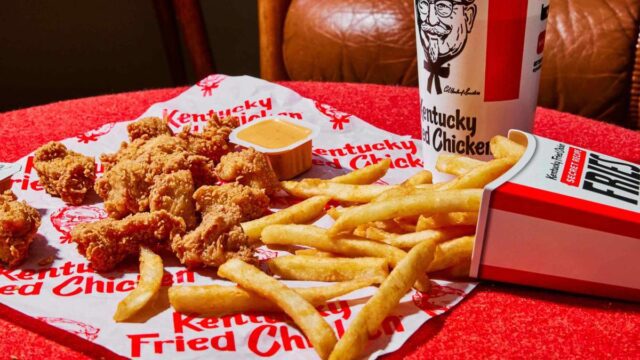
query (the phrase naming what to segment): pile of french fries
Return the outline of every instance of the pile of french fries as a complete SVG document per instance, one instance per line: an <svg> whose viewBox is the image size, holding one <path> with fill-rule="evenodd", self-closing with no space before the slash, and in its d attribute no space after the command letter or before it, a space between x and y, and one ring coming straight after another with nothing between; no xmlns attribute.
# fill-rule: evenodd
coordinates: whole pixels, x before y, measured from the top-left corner
<svg viewBox="0 0 640 360"><path fill-rule="evenodd" d="M412 287L419 291L429 292L429 275L452 278L468 276L483 188L511 168L525 152L525 147L498 135L490 141L494 159L486 162L455 155L441 155L437 160L438 171L456 176L451 181L433 184L431 172L422 170L399 185L384 185L372 184L385 175L391 163L386 160L332 179L308 179L282 182L282 186L289 194L306 200L268 216L241 224L245 233L254 243L289 251L292 255L267 260L270 275L252 265L237 259L229 260L218 269L218 275L233 282L239 286L174 286L169 289L170 303L176 311L204 315L218 315L247 312L284 312L300 327L322 359L352 359L360 356L368 340L401 299ZM373 284L379 288L356 316L340 340L315 308L335 298ZM162 261L154 254L144 248L141 252L141 280L137 288L122 301L114 318L119 322L128 319L147 303L158 290L162 276ZM326 286L307 288L290 288L277 279L332 282ZM308 225L326 213L336 221L327 229ZM328 207L330 201L341 206Z"/></svg>

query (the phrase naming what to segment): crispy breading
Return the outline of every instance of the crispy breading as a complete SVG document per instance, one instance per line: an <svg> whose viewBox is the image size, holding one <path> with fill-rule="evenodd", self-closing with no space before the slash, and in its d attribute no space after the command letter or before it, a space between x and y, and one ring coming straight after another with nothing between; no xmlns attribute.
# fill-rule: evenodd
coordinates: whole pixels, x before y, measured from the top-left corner
<svg viewBox="0 0 640 360"><path fill-rule="evenodd" d="M231 116L221 119L215 113L208 121L201 133L191 132L191 125L186 125L177 136L186 142L188 150L196 154L204 156L210 159L216 163L219 162L221 157L233 150L233 144L229 143L229 136L232 130L240 125L237 117Z"/></svg>
<svg viewBox="0 0 640 360"><path fill-rule="evenodd" d="M187 150L184 142L177 138L165 135L161 135L140 143L139 139L124 147L118 153L116 163L106 171L102 177L96 181L95 189L99 196L104 200L105 208L111 217L121 218L127 215L148 210L150 190L159 175L172 173L182 170L189 170L191 174L196 187L206 184L212 184L215 180L212 161L203 156L195 155Z"/></svg>
<svg viewBox="0 0 640 360"><path fill-rule="evenodd" d="M122 142L120 148L116 153L108 154L101 154L100 160L106 172L119 162L127 160L134 160L140 157L148 157L155 154L165 154L174 151L186 151L186 144L181 140L175 137L167 135L160 135L150 139L142 138L136 139L130 143Z"/></svg>
<svg viewBox="0 0 640 360"><path fill-rule="evenodd" d="M80 205L84 200L88 192L92 187L96 178L95 171L95 162L93 158L78 153L67 149L63 144L56 142L49 142L36 150L34 160L34 166L40 179L40 182L48 193L55 196L59 196L64 202L74 205Z"/></svg>
<svg viewBox="0 0 640 360"><path fill-rule="evenodd" d="M213 209L218 209L217 205L222 205L226 207L237 207L241 215L240 221L246 221L258 218L265 214L268 209L270 200L266 195L263 189L257 189L235 183L229 183L219 186L205 186L201 187L195 192L193 196L196 202L196 209L205 214Z"/></svg>
<svg viewBox="0 0 640 360"><path fill-rule="evenodd" d="M171 244L171 248L182 264L190 268L205 266L217 267L231 258L240 258L245 261L253 261L254 248L250 245L247 237L239 225L242 216L237 206L227 207L220 205L213 205L203 216L201 224L194 230L183 236L175 236Z"/></svg>
<svg viewBox="0 0 640 360"><path fill-rule="evenodd" d="M184 221L164 210L154 212L135 214L120 220L116 220L109 218L92 223L81 224L75 227L71 233L72 240L78 245L78 251L88 259L95 270L100 271L110 271L119 263L128 257L137 255L142 245L158 250L168 248L170 239L185 232Z"/></svg>
<svg viewBox="0 0 640 360"><path fill-rule="evenodd" d="M146 117L129 124L127 127L127 129L130 141L133 141L140 138L143 139L148 139L162 135L174 135L164 119L156 117Z"/></svg>
<svg viewBox="0 0 640 360"><path fill-rule="evenodd" d="M173 173L165 174L158 176L150 190L149 205L151 211L167 210L171 214L181 217L185 222L187 230L193 229L196 225L197 219L195 211L195 206L193 197L194 193L194 182L191 172L185 170L181 170Z"/></svg>
<svg viewBox="0 0 640 360"><path fill-rule="evenodd" d="M221 180L232 182L236 181L242 184L255 188L264 189L266 194L270 196L280 189L280 183L268 160L267 156L251 148L247 148L239 152L232 152L222 157L219 164L215 168L216 173Z"/></svg>
<svg viewBox="0 0 640 360"><path fill-rule="evenodd" d="M27 256L30 245L41 223L41 217L37 210L27 204L23 201L19 202L14 194L10 191L6 191L4 194L0 194L0 262L10 267L17 265L23 261Z"/></svg>
<svg viewBox="0 0 640 360"><path fill-rule="evenodd" d="M148 164L131 160L125 160L120 162L95 182L95 191L104 201L104 205L105 209L112 218L120 219L130 214L146 211L149 207L149 193L153 178L147 178L147 174L150 172Z"/></svg>

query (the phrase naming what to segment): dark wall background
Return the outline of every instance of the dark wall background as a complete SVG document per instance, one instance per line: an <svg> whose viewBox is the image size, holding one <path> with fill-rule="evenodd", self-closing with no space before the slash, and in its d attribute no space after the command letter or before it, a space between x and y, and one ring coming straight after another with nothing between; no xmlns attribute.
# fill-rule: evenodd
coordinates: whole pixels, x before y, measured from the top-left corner
<svg viewBox="0 0 640 360"><path fill-rule="evenodd" d="M173 86L160 36L159 28L151 0L95 0L85 1L63 0L22 0L18 1L3 1L0 16L0 112L59 100L126 91ZM256 0L200 0L214 58L219 72L232 75L247 74L257 76L259 72ZM198 81L190 74L189 83Z"/></svg>

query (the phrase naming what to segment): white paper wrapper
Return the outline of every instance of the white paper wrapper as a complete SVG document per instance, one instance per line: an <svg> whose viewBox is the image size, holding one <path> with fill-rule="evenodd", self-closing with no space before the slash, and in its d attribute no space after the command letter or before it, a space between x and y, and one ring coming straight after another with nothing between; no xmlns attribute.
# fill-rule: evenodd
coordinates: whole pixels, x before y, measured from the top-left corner
<svg viewBox="0 0 640 360"><path fill-rule="evenodd" d="M136 264L109 274L95 274L70 240L69 232L75 224L93 221L107 216L102 204L95 194L82 206L67 206L59 199L46 194L38 182L30 154L17 162L23 167L14 177L13 189L17 196L38 209L43 218L28 261L16 270L0 270L0 289L2 303L29 316L65 330L125 357L140 358L191 359L207 356L219 359L233 359L253 357L300 359L314 359L318 356L298 329L282 316L243 315L203 318L195 318L175 313L160 299L155 306L156 310L145 323L116 323L111 319L117 304L134 287L138 274ZM378 129L358 118L301 96L286 88L254 78L211 75L174 99L153 105L142 116L167 116L171 128L175 131L188 124L197 132L204 125L208 114L237 115L244 122L271 115L283 114L316 124L321 130L314 142L314 167L303 176L328 178L369 164L378 159L389 157L393 160L393 166L381 183L398 183L422 168L420 142L407 137L399 136ZM475 283L436 281L431 294L408 293L369 343L366 351L370 358L397 350L424 322L452 307L474 288ZM127 137L126 126L129 122L109 124L62 142L72 150L98 158L101 153L115 152ZM376 289L370 286L335 300L319 310L340 336ZM165 259L166 277L164 283L164 294L170 284L230 284L224 281L212 279L212 271L190 272L173 260ZM259 256L264 259L283 254L260 248ZM305 287L319 284L308 282L287 282L291 286ZM39 262L51 256L55 259L51 265L39 266ZM328 226L332 221L327 216L317 222L321 226ZM284 198L274 206L288 204Z"/></svg>

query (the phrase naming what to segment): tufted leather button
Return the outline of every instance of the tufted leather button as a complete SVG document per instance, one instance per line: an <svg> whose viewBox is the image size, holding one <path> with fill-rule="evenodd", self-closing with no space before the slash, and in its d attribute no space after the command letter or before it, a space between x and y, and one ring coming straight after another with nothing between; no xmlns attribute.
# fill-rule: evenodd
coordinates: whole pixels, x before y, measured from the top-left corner
<svg viewBox="0 0 640 360"><path fill-rule="evenodd" d="M548 24L539 96L539 105L623 125L629 125L627 115L636 41L640 20L640 2L636 0L551 0L550 18Z"/></svg>
<svg viewBox="0 0 640 360"><path fill-rule="evenodd" d="M417 85L417 74L413 6L413 0L292 0L285 23L283 54L287 72L291 79L361 82L388 84Z"/></svg>

